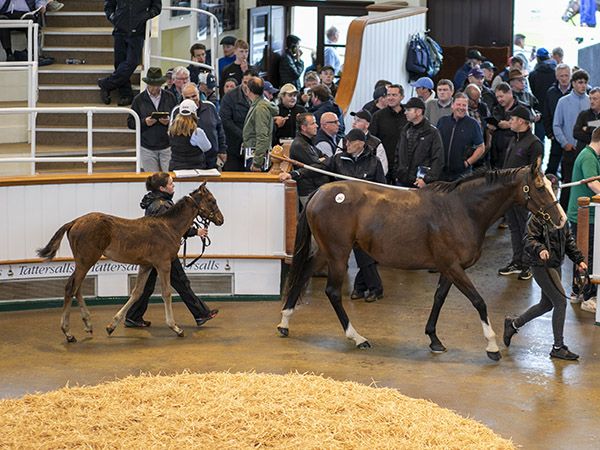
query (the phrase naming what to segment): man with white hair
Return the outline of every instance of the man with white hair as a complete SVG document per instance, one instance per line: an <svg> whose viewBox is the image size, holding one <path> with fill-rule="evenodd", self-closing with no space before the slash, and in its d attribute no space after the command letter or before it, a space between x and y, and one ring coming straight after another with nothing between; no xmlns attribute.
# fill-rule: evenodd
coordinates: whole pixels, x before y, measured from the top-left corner
<svg viewBox="0 0 600 450"><path fill-rule="evenodd" d="M173 78L174 82L170 90L175 97L178 104L183 100L183 96L182 92L183 86L190 82L190 73L188 69L182 66L179 66L174 69L173 74Z"/></svg>

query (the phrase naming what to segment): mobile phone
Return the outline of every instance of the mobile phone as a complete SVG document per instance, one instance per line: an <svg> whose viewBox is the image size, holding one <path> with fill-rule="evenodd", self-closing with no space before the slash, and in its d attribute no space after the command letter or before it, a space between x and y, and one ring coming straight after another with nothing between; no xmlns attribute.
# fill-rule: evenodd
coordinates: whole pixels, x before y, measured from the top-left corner
<svg viewBox="0 0 600 450"><path fill-rule="evenodd" d="M156 111L151 113L151 118L155 119L166 118L170 116L169 112L160 112Z"/></svg>

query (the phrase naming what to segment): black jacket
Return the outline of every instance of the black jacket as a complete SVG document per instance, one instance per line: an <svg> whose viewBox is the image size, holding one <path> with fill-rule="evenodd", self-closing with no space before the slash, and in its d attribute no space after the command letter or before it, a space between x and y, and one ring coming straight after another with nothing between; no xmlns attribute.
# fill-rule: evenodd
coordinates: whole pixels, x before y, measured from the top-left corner
<svg viewBox="0 0 600 450"><path fill-rule="evenodd" d="M206 157L203 151L198 147L191 144L190 141L191 136L177 135L175 136L170 136L171 154L171 159L169 165L169 171L177 170L196 169L206 169Z"/></svg>
<svg viewBox="0 0 600 450"><path fill-rule="evenodd" d="M546 136L550 139L554 139L553 130L553 120L556 107L559 100L562 97L569 94L571 90L571 85L564 94L558 86L558 81L556 81L548 90L545 95L544 108L542 112L542 119Z"/></svg>
<svg viewBox="0 0 600 450"><path fill-rule="evenodd" d="M226 138L228 154L239 155L241 150L243 126L250 107L250 104L240 85L222 97L220 105L219 114L221 118Z"/></svg>
<svg viewBox="0 0 600 450"><path fill-rule="evenodd" d="M298 133L291 145L290 150L290 158L294 159L308 165L316 165L320 163L319 159L324 155L314 146L310 138L307 137L301 133ZM329 177L325 175L315 174L315 176L298 179L298 196L307 196L318 189L322 185L329 181Z"/></svg>
<svg viewBox="0 0 600 450"><path fill-rule="evenodd" d="M576 148L578 152L586 146L590 144L591 140L592 134L595 128L593 127L588 127L588 122L600 120L600 113L596 113L590 108L579 113L573 130L573 135L577 140L577 144ZM586 126L586 130L582 129Z"/></svg>
<svg viewBox="0 0 600 450"><path fill-rule="evenodd" d="M318 106L313 105L307 110L314 115L317 123L320 124L320 120L323 113L327 112L331 112L337 115L340 122L339 127L338 135L340 138L344 136L344 130L345 128L343 118L343 113L340 107L331 99L318 105Z"/></svg>
<svg viewBox="0 0 600 450"><path fill-rule="evenodd" d="M141 145L146 148L152 150L161 150L169 147L168 126L164 125L157 121L154 125L150 127L146 124L145 119L153 112L166 112L170 113L176 105L175 97L167 90L161 89L161 95L158 109L156 109L146 89L134 98L131 107L140 117L141 125ZM129 114L127 121L128 127L135 130L135 119Z"/></svg>
<svg viewBox="0 0 600 450"><path fill-rule="evenodd" d="M538 157L543 156L543 146L539 139L532 132L531 127L527 131L519 133L515 133L515 135L509 144L504 161L503 168L518 168L526 165L530 165L536 161Z"/></svg>
<svg viewBox="0 0 600 450"><path fill-rule="evenodd" d="M529 74L528 81L532 94L536 97L539 102L539 111L543 113L546 99L546 94L549 88L555 83L556 79L555 70L556 66L553 64L549 64L545 62L537 64L534 70Z"/></svg>
<svg viewBox="0 0 600 450"><path fill-rule="evenodd" d="M441 137L439 131L427 121L424 117L422 122L415 126L409 122L403 128L400 136L396 153L396 162L394 165L397 169L396 174L399 184L408 187L413 187L416 180L416 174L419 166L429 167L430 169L424 179L425 183L430 183L439 179L441 175L444 165L444 149ZM415 142L411 149L410 142Z"/></svg>
<svg viewBox="0 0 600 450"><path fill-rule="evenodd" d="M113 34L120 33L138 36L145 36L146 21L160 14L162 9L162 4L161 0L104 0L104 11L107 18L114 26Z"/></svg>
<svg viewBox="0 0 600 450"><path fill-rule="evenodd" d="M298 90L300 87L300 76L304 70L304 62L300 59L296 59L287 49L279 63L279 84L282 86L287 83L292 83Z"/></svg>
<svg viewBox="0 0 600 450"><path fill-rule="evenodd" d="M540 219L536 216L532 216L529 220L527 226L527 232L524 237L524 249L525 259L524 263L530 266L545 266L553 268L561 267L565 254L576 264L583 262L584 258L581 252L577 247L576 242L568 226L558 229L552 228L545 222ZM542 261L539 256L541 250L548 250L550 254L550 258L546 261Z"/></svg>
<svg viewBox="0 0 600 450"><path fill-rule="evenodd" d="M140 203L140 207L145 210L145 216L156 216L164 213L174 205L173 199L173 195L161 191L157 192L149 191L142 199ZM197 227L191 227L183 237L193 237L197 235Z"/></svg>
<svg viewBox="0 0 600 450"><path fill-rule="evenodd" d="M281 103L277 106L279 110L278 115L282 117L288 117L288 119L285 123L281 128L275 128L274 137L274 144L279 144L281 141L281 139L288 138L293 138L296 136L297 130L296 116L301 113L306 112L306 110L304 107L297 104L291 109L287 108Z"/></svg>
<svg viewBox="0 0 600 450"><path fill-rule="evenodd" d="M490 152L490 163L492 168L502 168L505 158L508 146L511 140L516 135L510 128L504 129L498 128L492 133L492 138ZM492 117L498 121L510 121L510 112L520 104L515 97L513 105L507 111L499 104L492 110Z"/></svg>
<svg viewBox="0 0 600 450"><path fill-rule="evenodd" d="M376 112L373 116L369 128L369 132L381 139L383 145L388 159L389 169L389 173L395 173L395 169L393 165L395 161L395 154L401 131L407 122L404 106L397 114L391 107L387 107Z"/></svg>

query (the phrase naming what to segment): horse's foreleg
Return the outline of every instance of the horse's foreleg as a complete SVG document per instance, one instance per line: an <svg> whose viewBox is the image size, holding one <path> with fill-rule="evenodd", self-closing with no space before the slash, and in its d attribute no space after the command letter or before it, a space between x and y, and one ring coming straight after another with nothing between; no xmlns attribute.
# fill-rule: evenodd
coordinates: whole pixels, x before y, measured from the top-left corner
<svg viewBox="0 0 600 450"><path fill-rule="evenodd" d="M143 292L151 270L151 266L140 266L138 270L138 275L136 281L136 283L128 300L116 314L111 321L106 327L107 335L111 335L123 318L131 306L139 299Z"/></svg>
<svg viewBox="0 0 600 450"><path fill-rule="evenodd" d="M446 349L437 336L436 331L436 326L441 309L444 303L452 284L447 278L440 274L438 285L434 297L434 302L426 325L425 332L429 337L431 342L430 347L431 351L435 353L441 353L446 351Z"/></svg>
<svg viewBox="0 0 600 450"><path fill-rule="evenodd" d="M84 323L84 330L92 335L93 329L91 319L91 315L81 292L81 284L75 294L78 304L79 305L83 323Z"/></svg>
<svg viewBox="0 0 600 450"><path fill-rule="evenodd" d="M329 270L326 291L326 293L339 319L347 338L353 340L358 348L363 349L370 348L371 346L366 338L362 336L355 330L350 321L344 308L343 309L341 290L347 267L346 263L348 256L342 260L338 259L339 262L329 263Z"/></svg>
<svg viewBox="0 0 600 450"><path fill-rule="evenodd" d="M458 267L453 267L451 271L452 281L456 286L471 302L478 312L480 317L484 336L487 342L486 351L489 358L495 361L501 360L501 355L496 340L496 336L491 326L488 316L485 302L472 283L462 268Z"/></svg>
<svg viewBox="0 0 600 450"><path fill-rule="evenodd" d="M175 323L174 316L172 308L172 300L170 284L170 265L165 268L157 269L157 270L161 285L161 290L165 308L166 322L170 329L171 329L180 337L184 337L184 331Z"/></svg>

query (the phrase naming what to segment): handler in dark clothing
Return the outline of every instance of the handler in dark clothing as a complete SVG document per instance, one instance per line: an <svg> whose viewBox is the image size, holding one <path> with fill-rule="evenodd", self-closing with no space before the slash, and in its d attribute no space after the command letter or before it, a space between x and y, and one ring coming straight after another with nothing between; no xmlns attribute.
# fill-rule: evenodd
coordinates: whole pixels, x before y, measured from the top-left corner
<svg viewBox="0 0 600 450"><path fill-rule="evenodd" d="M365 151L366 137L364 131L357 129L352 129L345 137L345 150L332 156L322 163L314 166L328 171L369 181L385 184L385 178L381 162L371 151ZM383 297L383 288L381 279L377 270L377 262L361 249L355 245L353 249L359 270L354 282L354 288L350 298L355 299L363 298L368 302L373 302ZM306 178L315 177L321 175L304 168L287 173L283 173L279 176L281 181L292 178L298 181Z"/></svg>
<svg viewBox="0 0 600 450"><path fill-rule="evenodd" d="M553 309L552 318L552 324L554 339L554 344L550 353L550 357L569 360L576 360L579 356L568 349L564 342L563 336L566 308L566 295L561 280L561 268L565 254L583 271L587 269L582 253L578 249L574 238L568 226L558 229L550 226L547 222L543 221L536 216L532 216L527 225L527 232L525 238L525 252L527 260L532 268L534 278L542 290L542 294L540 302L532 306L519 316L515 317L509 316L505 318L503 339L506 346L510 345L513 335L517 333L518 329L533 319ZM554 175L549 174L554 186L558 189L558 180Z"/></svg>
<svg viewBox="0 0 600 450"><path fill-rule="evenodd" d="M415 97L409 100L405 106L408 123L402 130L400 137L396 154L397 163L393 165L397 168L397 184L407 187L423 187L427 184L438 180L442 173L444 162L444 151L441 136L437 129L431 125L424 115L425 109L425 102ZM420 166L422 173L418 173Z"/></svg>
<svg viewBox="0 0 600 450"><path fill-rule="evenodd" d="M162 7L162 0L104 0L104 11L107 18L113 25L114 53L114 64L115 70L109 77L98 80L102 102L109 105L111 101L110 92L118 88L120 97L117 105L126 106L132 103L133 95L130 78L140 62L145 38L146 22L161 13Z"/></svg>
<svg viewBox="0 0 600 450"><path fill-rule="evenodd" d="M543 157L543 147L539 139L532 133L531 126L532 119L530 111L527 107L520 105L511 111L510 127L517 134L511 141L508 147L503 168L516 168L535 163L537 159ZM512 259L508 265L499 269L498 274L503 275L518 274L518 280L527 280L531 278L532 274L524 258L524 247L523 240L526 230L526 225L529 213L525 207L515 204L506 211L505 217L511 231Z"/></svg>
<svg viewBox="0 0 600 450"><path fill-rule="evenodd" d="M169 174L164 172L158 172L146 178L146 187L149 192L144 196L140 204L141 208L145 210L145 216L154 216L162 214L174 205L172 200L175 186L173 180ZM198 326L215 317L218 313L217 309L211 310L193 291L179 259L175 258L171 263L170 281L192 314ZM152 323L144 320L143 316L147 309L149 299L154 290L158 272L153 267L141 296L131 307L126 314L125 327L149 327ZM207 229L192 227L187 231L185 238L194 236L207 237Z"/></svg>

